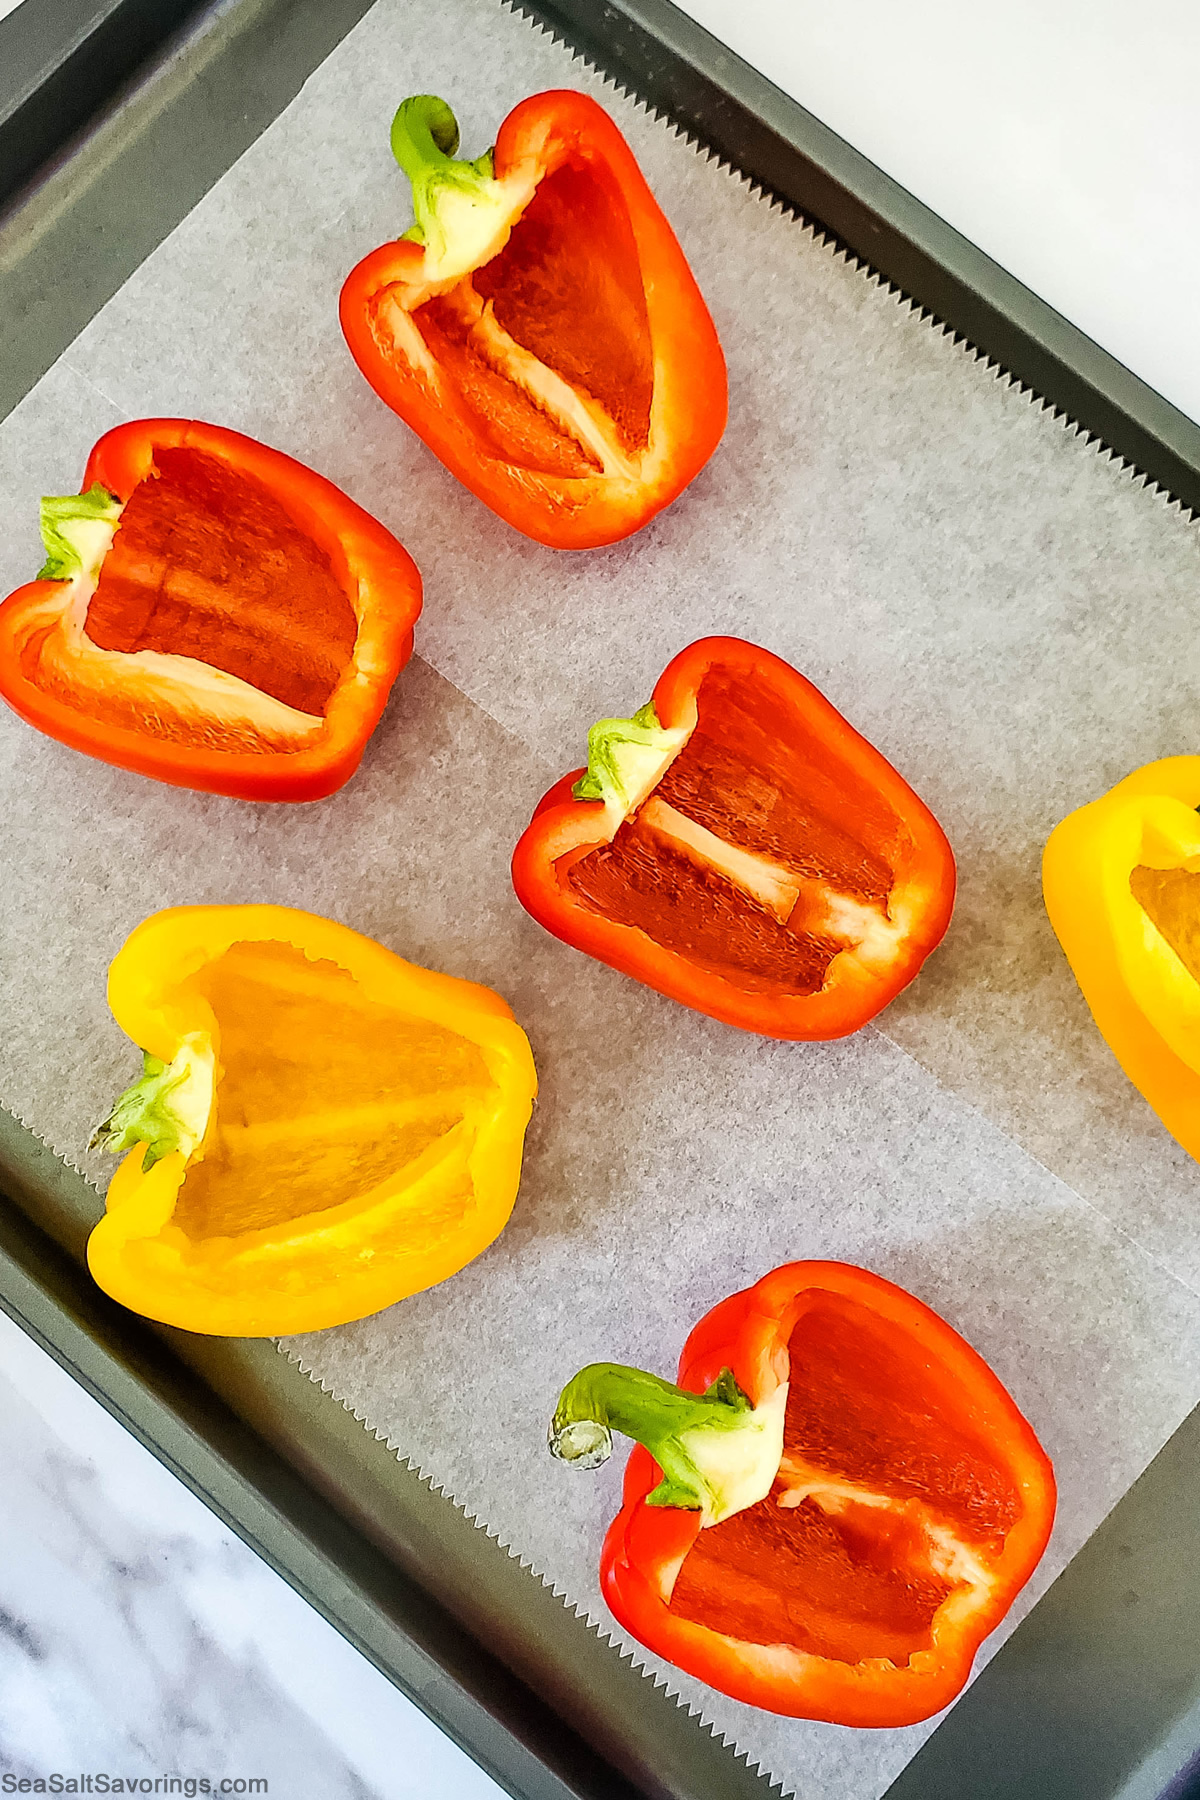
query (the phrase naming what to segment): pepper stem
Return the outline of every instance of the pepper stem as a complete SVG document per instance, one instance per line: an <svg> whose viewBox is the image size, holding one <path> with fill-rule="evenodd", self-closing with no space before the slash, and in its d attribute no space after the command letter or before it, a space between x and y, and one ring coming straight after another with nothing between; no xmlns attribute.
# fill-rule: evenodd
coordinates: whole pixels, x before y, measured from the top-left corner
<svg viewBox="0 0 1200 1800"><path fill-rule="evenodd" d="M690 1393L652 1374L618 1365L594 1364L581 1371L563 1390L550 1427L548 1444L554 1456L583 1468L596 1468L611 1454L613 1429L637 1440L652 1454L664 1477L646 1498L647 1504L701 1511L706 1527L767 1496L782 1458L784 1387L765 1405L756 1409L727 1367L704 1394Z"/></svg>
<svg viewBox="0 0 1200 1800"><path fill-rule="evenodd" d="M211 1110L215 1083L215 1059L207 1033L194 1033L185 1038L170 1065L143 1050L143 1076L120 1095L106 1119L94 1130L87 1147L119 1153L145 1145L142 1169L147 1173L159 1159L178 1151L188 1160L204 1138Z"/></svg>
<svg viewBox="0 0 1200 1800"><path fill-rule="evenodd" d="M448 103L439 97L430 95L415 95L402 102L393 119L391 130L391 148L398 163L414 183L428 167L442 168L455 154L460 144L460 133L456 117Z"/></svg>
<svg viewBox="0 0 1200 1800"><path fill-rule="evenodd" d="M475 160L454 160L460 141L458 122L450 106L440 97L416 94L400 104L391 126L391 145L394 156L412 184L415 224L403 237L425 246L439 259L446 251L446 233L438 211L448 190L477 202L486 200L493 177L493 156L490 150Z"/></svg>
<svg viewBox="0 0 1200 1800"><path fill-rule="evenodd" d="M38 575L37 580L70 580L82 573L94 580L109 548L123 509L120 500L96 482L85 494L43 497L40 506L40 527L47 558Z"/></svg>
<svg viewBox="0 0 1200 1800"><path fill-rule="evenodd" d="M613 829L647 797L688 739L688 729L662 727L652 700L628 718L610 718L597 721L588 732L588 770L572 787L575 799L601 801L613 817Z"/></svg>

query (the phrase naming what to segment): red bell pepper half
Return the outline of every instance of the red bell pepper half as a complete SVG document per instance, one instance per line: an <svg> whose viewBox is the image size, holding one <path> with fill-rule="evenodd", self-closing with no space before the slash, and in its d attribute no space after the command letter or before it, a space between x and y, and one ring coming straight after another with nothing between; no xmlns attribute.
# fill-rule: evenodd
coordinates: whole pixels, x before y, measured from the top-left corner
<svg viewBox="0 0 1200 1800"><path fill-rule="evenodd" d="M579 92L555 91L527 98L503 121L494 150L473 161L454 160L460 136L451 108L433 96L414 96L401 105L392 127L392 151L412 182L415 225L400 241L382 245L351 271L341 295L340 321L353 358L373 388L466 487L516 529L551 548L587 548L626 538L677 497L710 457L725 429L727 376L715 328L682 251L617 127L597 103Z"/></svg>
<svg viewBox="0 0 1200 1800"><path fill-rule="evenodd" d="M858 1030L910 982L946 930L954 903L955 871L951 850L934 817L899 775L803 676L773 654L737 639L716 637L695 642L667 665L650 703L631 719L603 719L588 733L589 768L566 777L545 795L513 853L513 882L522 905L556 936L671 997L734 1026L782 1039L829 1039Z"/></svg>
<svg viewBox="0 0 1200 1800"><path fill-rule="evenodd" d="M80 493L42 501L42 531L49 559L38 577L0 604L0 694L30 724L80 751L165 782L251 800L301 801L330 795L354 773L398 672L410 657L422 586L417 568L399 541L333 484L289 457L231 430L186 420L141 420L116 427L93 446Z"/></svg>
<svg viewBox="0 0 1200 1800"><path fill-rule="evenodd" d="M550 1431L551 1449L563 1459L593 1468L609 1454L613 1429L638 1439L627 1466L622 1509L604 1539L600 1575L605 1599L618 1622L649 1649L728 1695L772 1712L859 1727L899 1726L923 1720L946 1706L964 1686L977 1648L1004 1616L1044 1553L1057 1501L1052 1468L1034 1433L990 1367L947 1324L915 1297L865 1270L836 1262L799 1262L782 1267L707 1313L684 1345L677 1386L637 1370L598 1364L580 1372L562 1393Z"/></svg>

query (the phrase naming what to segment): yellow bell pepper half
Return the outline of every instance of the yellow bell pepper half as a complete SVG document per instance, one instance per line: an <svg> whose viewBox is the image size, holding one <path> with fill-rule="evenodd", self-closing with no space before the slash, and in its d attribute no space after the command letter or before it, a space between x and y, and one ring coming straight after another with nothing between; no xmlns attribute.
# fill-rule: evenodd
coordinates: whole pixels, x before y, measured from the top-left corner
<svg viewBox="0 0 1200 1800"><path fill-rule="evenodd" d="M88 1242L88 1263L99 1286L124 1305L150 1318L203 1334L262 1336L309 1331L358 1319L453 1275L497 1237L509 1219L537 1080L528 1041L503 999L485 987L417 967L342 925L290 908L248 905L183 907L157 913L135 929L111 965L107 997L119 1025L144 1051L146 1074L122 1096L92 1142L128 1153L110 1183L105 1213Z"/></svg>
<svg viewBox="0 0 1200 1800"><path fill-rule="evenodd" d="M1180 756L1152 763L1134 772L1100 799L1071 814L1052 832L1043 857L1043 887L1050 920L1099 1028L1125 1072L1179 1143L1200 1160L1200 812L1200 756Z"/></svg>

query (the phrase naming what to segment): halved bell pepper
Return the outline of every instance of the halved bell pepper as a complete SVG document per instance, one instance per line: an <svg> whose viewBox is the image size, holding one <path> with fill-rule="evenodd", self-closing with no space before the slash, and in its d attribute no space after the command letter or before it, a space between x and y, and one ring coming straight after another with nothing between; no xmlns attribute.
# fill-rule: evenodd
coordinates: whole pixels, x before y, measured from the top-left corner
<svg viewBox="0 0 1200 1800"><path fill-rule="evenodd" d="M727 1695L773 1712L860 1727L898 1726L925 1719L948 1704L966 1683L977 1647L1001 1620L1041 1559L1052 1525L1057 1497L1052 1468L1033 1431L988 1365L945 1322L912 1295L865 1270L836 1262L797 1262L780 1268L706 1314L684 1345L677 1386L640 1371L602 1364L583 1370L563 1391L551 1426L550 1449L567 1461L593 1468L609 1454L613 1429L637 1439L625 1473L623 1504L604 1541L600 1572L605 1600L619 1623L649 1649Z"/></svg>
<svg viewBox="0 0 1200 1800"><path fill-rule="evenodd" d="M122 424L97 441L87 462L82 493L43 500L42 527L48 559L38 578L0 604L0 694L27 721L58 740L95 757L168 783L252 800L303 801L330 795L352 775L411 649L422 593L417 567L394 536L328 481L289 457L236 432L192 421L161 419Z"/></svg>
<svg viewBox="0 0 1200 1800"><path fill-rule="evenodd" d="M88 1241L88 1265L101 1288L135 1312L195 1332L247 1337L302 1332L361 1318L453 1275L497 1237L513 1207L536 1082L528 1041L503 1000L486 987L414 966L345 926L290 908L247 905L181 907L154 914L134 931L110 966L109 1003L120 1026L144 1050L145 1074L118 1101L92 1142L126 1154L107 1191L106 1212Z"/></svg>
<svg viewBox="0 0 1200 1800"><path fill-rule="evenodd" d="M576 91L537 94L518 105L501 126L494 150L473 161L454 160L460 133L452 110L435 96L416 96L402 103L392 127L392 151L412 182L415 225L402 239L375 250L352 271L341 292L341 323L351 354L371 386L467 488L517 530L550 547L578 549L609 543L633 533L677 497L710 457L724 430L727 408L726 370L715 328L678 243L616 125L595 101Z"/></svg>
<svg viewBox="0 0 1200 1800"><path fill-rule="evenodd" d="M862 1027L910 981L946 931L954 902L955 868L950 846L932 814L891 766L802 675L771 653L732 637L695 642L667 666L648 705L630 719L603 719L588 732L589 769L567 776L545 795L515 850L512 869L516 893L529 913L561 939L689 1006L738 1027L782 1039L833 1039Z"/></svg>
<svg viewBox="0 0 1200 1800"><path fill-rule="evenodd" d="M1200 811L1200 756L1178 756L1153 763L1134 772L1101 798L1075 811L1056 827L1046 845L1043 862L1044 897L1050 920L1100 1031L1125 1072L1177 1141L1200 1160Z"/></svg>

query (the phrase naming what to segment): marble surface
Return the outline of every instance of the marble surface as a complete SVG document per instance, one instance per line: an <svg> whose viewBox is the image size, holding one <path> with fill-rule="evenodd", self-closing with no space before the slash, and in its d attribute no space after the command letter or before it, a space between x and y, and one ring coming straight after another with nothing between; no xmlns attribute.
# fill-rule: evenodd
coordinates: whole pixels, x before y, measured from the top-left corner
<svg viewBox="0 0 1200 1800"><path fill-rule="evenodd" d="M676 4L770 78L1194 419L1200 420L1200 343L1194 327L1200 284L1200 135L1196 130L1195 75L1200 48L1200 11L1191 0L1162 0L1147 9L1105 0L1008 0L1005 6L963 6L959 0L846 0L837 7L815 0L677 0Z"/></svg>
<svg viewBox="0 0 1200 1800"><path fill-rule="evenodd" d="M13 1323L0 1313L0 1774L34 1779L104 1772L123 1779L176 1775L186 1778L267 1780L267 1793L291 1800L502 1800L502 1791Z"/></svg>

